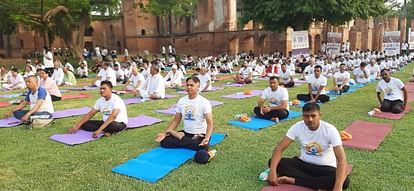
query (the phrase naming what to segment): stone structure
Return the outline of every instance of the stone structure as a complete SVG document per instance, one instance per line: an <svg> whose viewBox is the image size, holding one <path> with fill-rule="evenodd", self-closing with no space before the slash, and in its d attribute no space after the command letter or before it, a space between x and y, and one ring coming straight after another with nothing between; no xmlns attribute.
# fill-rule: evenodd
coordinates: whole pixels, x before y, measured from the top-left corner
<svg viewBox="0 0 414 191"><path fill-rule="evenodd" d="M85 32L85 45L91 49L96 45L103 46L123 52L124 48L128 48L129 52L142 54L145 50L152 54L159 54L162 46L174 45L178 54L213 55L224 53L234 54L243 51L247 52L251 50L258 54L277 50L287 54L291 51L292 44L291 37L292 29L288 29L282 33L271 32L262 30L260 25L250 22L244 26L237 26L237 18L241 13L239 0L200 0L195 10L195 14L190 17L181 17L169 16L161 17L142 12L140 5L148 3L148 0L123 0L123 19L116 20L93 22ZM384 31L401 30L401 40L405 40L405 29L408 21L404 18L400 19L396 17L381 17L375 19L371 18L367 20L357 19L340 26L333 26L327 23L313 23L309 29L309 36L311 53L316 53L320 48L322 41L326 41L326 32L342 32L342 42L350 41L352 50L361 49L359 50L372 49L379 50L382 46L382 35ZM21 26L15 35L11 35L12 57L20 57L34 51L41 51L43 44L43 38L35 32L26 31ZM0 39L0 55L6 55L6 36ZM58 39L53 42L53 47L65 47L64 40ZM414 28L414 20L408 23Z"/></svg>

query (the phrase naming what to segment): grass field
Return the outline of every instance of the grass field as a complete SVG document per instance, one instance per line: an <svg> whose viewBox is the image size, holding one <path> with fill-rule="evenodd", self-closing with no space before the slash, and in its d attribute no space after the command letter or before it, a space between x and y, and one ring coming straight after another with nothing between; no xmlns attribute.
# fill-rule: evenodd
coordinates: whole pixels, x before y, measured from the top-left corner
<svg viewBox="0 0 414 191"><path fill-rule="evenodd" d="M127 105L129 117L145 114L165 120L165 122L139 129L130 130L123 133L77 146L69 146L51 141L47 138L53 134L66 132L80 117L76 117L56 120L54 127L38 130L29 130L20 126L0 129L0 190L154 190L158 191L165 190L259 190L267 184L258 180L258 174L267 167L267 163L275 146L290 126L301 119L297 118L259 131L252 131L228 125L228 121L232 120L235 114L244 113L252 114L252 108L256 105L257 97L239 100L221 99L222 95L238 92L248 89L263 89L268 86L266 81L260 81L241 88L227 88L223 90L203 94L207 98L225 102L223 106L214 107L213 112L214 116L215 132L225 132L229 136L220 144L214 147L218 150L217 157L205 166L190 161L168 175L155 184L149 183L110 172L112 168L130 159L159 145L154 140L155 135L164 129L172 117L152 112L153 109L167 108L180 98ZM414 190L414 125L414 112L410 112L401 120L394 121L368 117L367 112L377 105L375 90L376 82L366 86L353 93L341 96L336 100L322 105L322 119L333 124L340 130L344 129L356 119L393 124L392 132L388 135L377 151L373 152L360 151L346 148L348 162L353 165L350 190ZM99 96L97 91L88 91L94 98L64 101L55 103L55 110L91 106ZM405 81L409 79L414 64L410 64L405 70L392 75ZM289 157L299 154L299 144L294 144L285 151L284 156ZM297 93L305 92L306 85L289 89L290 98L295 99ZM1 115L12 107L0 108ZM215 87L230 80L215 82ZM78 92L69 92L65 94L73 94ZM300 109L291 107L292 111ZM173 94L173 89L167 92ZM122 98L132 97L128 95Z"/></svg>

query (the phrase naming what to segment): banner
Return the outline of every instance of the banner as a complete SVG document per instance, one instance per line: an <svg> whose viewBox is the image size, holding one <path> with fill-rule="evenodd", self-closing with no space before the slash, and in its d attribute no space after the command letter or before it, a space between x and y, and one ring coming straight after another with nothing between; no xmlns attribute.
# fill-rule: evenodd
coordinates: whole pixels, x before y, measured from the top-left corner
<svg viewBox="0 0 414 191"><path fill-rule="evenodd" d="M294 31L292 34L292 57L296 58L302 55L303 55L306 57L310 56L309 55L309 46L308 31L306 30L304 31Z"/></svg>
<svg viewBox="0 0 414 191"><path fill-rule="evenodd" d="M384 32L383 39L383 44L382 46L386 56L391 56L395 55L400 54L400 31L392 31L388 32Z"/></svg>
<svg viewBox="0 0 414 191"><path fill-rule="evenodd" d="M336 55L340 53L342 37L342 33L334 32L328 32L327 35L327 52L332 54L336 54Z"/></svg>
<svg viewBox="0 0 414 191"><path fill-rule="evenodd" d="M412 31L412 28L409 28L409 33L408 33L409 35L408 36L409 50L414 50L414 31Z"/></svg>

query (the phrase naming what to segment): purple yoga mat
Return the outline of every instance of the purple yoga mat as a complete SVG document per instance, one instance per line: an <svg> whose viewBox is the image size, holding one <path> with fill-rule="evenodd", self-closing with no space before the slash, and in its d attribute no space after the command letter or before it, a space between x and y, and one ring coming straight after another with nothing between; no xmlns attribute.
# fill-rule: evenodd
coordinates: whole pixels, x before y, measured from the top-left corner
<svg viewBox="0 0 414 191"><path fill-rule="evenodd" d="M5 127L11 127L16 126L21 124L20 120L13 117L8 117L10 118L0 119L0 128Z"/></svg>
<svg viewBox="0 0 414 191"><path fill-rule="evenodd" d="M129 118L128 121L127 128L129 129L141 127L151 125L157 123L164 121L163 120L156 118L143 115L140 115L140 116L132 118Z"/></svg>
<svg viewBox="0 0 414 191"><path fill-rule="evenodd" d="M85 115L92 109L88 107L84 107L82 108L69 109L65 110L57 111L54 113L53 112L52 118L55 119L63 118L68 117L83 115Z"/></svg>
<svg viewBox="0 0 414 191"><path fill-rule="evenodd" d="M144 100L140 98L128 98L130 99L125 99L124 102L126 105L131 104L141 103L145 101Z"/></svg>
<svg viewBox="0 0 414 191"><path fill-rule="evenodd" d="M170 107L170 108L162 110L154 110L154 112L170 115L175 115L176 111L175 112L176 107L176 104L175 104ZM224 104L224 102L222 102L214 100L210 100L210 102L213 107L216 106Z"/></svg>
<svg viewBox="0 0 414 191"><path fill-rule="evenodd" d="M213 85L212 90L208 91L209 92L221 90L222 90L226 87L218 87L214 86ZM187 94L187 92L185 91L177 91L177 93L182 94Z"/></svg>
<svg viewBox="0 0 414 191"><path fill-rule="evenodd" d="M16 93L14 94L6 94L0 95L0 98L11 98L18 97L24 94L22 93Z"/></svg>
<svg viewBox="0 0 414 191"><path fill-rule="evenodd" d="M223 86L228 87L241 87L245 86L245 84L231 83L230 84L226 84Z"/></svg>
<svg viewBox="0 0 414 191"><path fill-rule="evenodd" d="M302 80L296 79L294 80L295 84L299 84L298 85L300 84L304 84L308 82L306 80Z"/></svg>
<svg viewBox="0 0 414 191"><path fill-rule="evenodd" d="M65 144L70 145L75 145L84 143L96 140L98 138L92 138L92 136L93 132L88 132L83 130L79 130L74 134L58 134L52 135L49 139ZM161 122L163 121L160 119L155 118L143 115L140 115L140 116L128 119L127 129L131 129L150 125ZM103 137L102 133L99 137Z"/></svg>
<svg viewBox="0 0 414 191"><path fill-rule="evenodd" d="M245 95L245 93L244 92L240 92L228 95L222 96L223 98L236 99L240 99L252 97L256 96L261 95L262 91L260 90L252 90L252 94L250 95Z"/></svg>
<svg viewBox="0 0 414 191"><path fill-rule="evenodd" d="M92 136L93 132L90 132L82 130L78 130L76 133L72 134L57 134L53 135L48 139L55 141L65 144L70 145L75 145L84 143L88 142L93 141L103 136L103 134L99 134L101 135L97 138L92 138Z"/></svg>
<svg viewBox="0 0 414 191"><path fill-rule="evenodd" d="M389 133L393 127L393 126L389 124L370 122L358 120L353 122L350 126L344 130L352 135L352 139L350 140L343 141L343 145L346 147L370 151L374 151L379 147L381 143Z"/></svg>

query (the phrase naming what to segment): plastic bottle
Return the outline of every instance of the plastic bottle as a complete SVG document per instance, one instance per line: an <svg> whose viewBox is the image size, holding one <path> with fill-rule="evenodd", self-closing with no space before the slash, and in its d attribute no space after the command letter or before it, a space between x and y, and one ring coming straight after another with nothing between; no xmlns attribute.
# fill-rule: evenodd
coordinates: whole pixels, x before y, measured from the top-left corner
<svg viewBox="0 0 414 191"><path fill-rule="evenodd" d="M375 110L372 110L368 112L369 117L370 116L373 116L375 114Z"/></svg>
<svg viewBox="0 0 414 191"><path fill-rule="evenodd" d="M209 161L216 156L217 152L217 150L215 149L208 151L208 153L210 156Z"/></svg>
<svg viewBox="0 0 414 191"><path fill-rule="evenodd" d="M267 168L267 169L260 173L258 178L260 179L258 180L265 181L268 179L268 176L270 172L270 168Z"/></svg>

